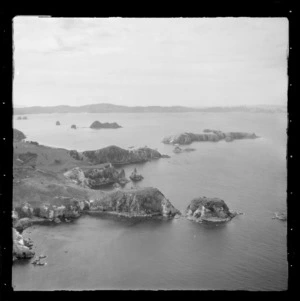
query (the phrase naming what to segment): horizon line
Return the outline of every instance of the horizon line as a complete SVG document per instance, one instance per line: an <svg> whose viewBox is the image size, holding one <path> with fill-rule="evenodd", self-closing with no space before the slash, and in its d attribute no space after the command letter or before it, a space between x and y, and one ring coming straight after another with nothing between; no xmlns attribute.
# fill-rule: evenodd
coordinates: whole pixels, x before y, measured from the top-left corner
<svg viewBox="0 0 300 301"><path fill-rule="evenodd" d="M125 105L110 103L105 102L103 102L98 103L93 103L80 105L76 105L62 104L49 106L41 105L36 105L22 106L17 104L12 106L14 108L23 108L38 107L45 108L65 106L68 107L81 107L95 105L101 105L101 104L105 105L109 105L125 107L133 108L138 107L163 107L170 108L174 107L193 108L206 108L227 107L245 107L266 106L286 106L283 104L262 104L264 103L256 104L249 104L229 105L225 105L201 106L193 106L173 105L168 105L170 106L164 105L143 105L145 106L137 105Z"/></svg>

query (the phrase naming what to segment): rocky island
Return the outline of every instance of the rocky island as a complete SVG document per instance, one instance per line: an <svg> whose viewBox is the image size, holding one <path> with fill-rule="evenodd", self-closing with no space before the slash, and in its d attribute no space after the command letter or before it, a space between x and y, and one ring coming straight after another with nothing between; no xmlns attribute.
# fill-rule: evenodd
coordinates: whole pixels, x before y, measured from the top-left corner
<svg viewBox="0 0 300 301"><path fill-rule="evenodd" d="M94 121L90 126L90 128L95 129L114 129L121 128L121 126L116 123L117 122L109 123L102 123L98 121Z"/></svg>
<svg viewBox="0 0 300 301"><path fill-rule="evenodd" d="M254 133L234 132L230 132L224 133L220 131L216 130L205 129L202 134L196 134L188 132L186 132L176 135L165 137L162 141L163 143L168 144L174 144L185 145L190 144L195 141L206 141L217 142L221 140L225 140L226 142L230 142L234 140L241 139L254 139L259 137Z"/></svg>
<svg viewBox="0 0 300 301"><path fill-rule="evenodd" d="M224 201L218 198L211 198L202 197L193 199L189 205L186 210L186 217L190 220L201 223L202 222L226 222L230 220L238 214L238 213L230 211L228 207Z"/></svg>

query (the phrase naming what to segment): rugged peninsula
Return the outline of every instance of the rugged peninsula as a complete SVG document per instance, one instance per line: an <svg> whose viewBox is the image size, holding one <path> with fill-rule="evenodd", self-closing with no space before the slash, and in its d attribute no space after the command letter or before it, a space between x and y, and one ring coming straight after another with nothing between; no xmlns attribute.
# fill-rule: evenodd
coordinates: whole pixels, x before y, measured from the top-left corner
<svg viewBox="0 0 300 301"><path fill-rule="evenodd" d="M26 139L26 137L24 133L16 129L13 129L13 141L15 142L19 142L25 139Z"/></svg>
<svg viewBox="0 0 300 301"><path fill-rule="evenodd" d="M107 213L135 217L174 217L179 212L164 196L157 188L119 189L129 182L123 169L117 170L114 165L143 162L164 157L158 151L147 148L138 149L133 151L128 151L114 146L94 151L81 153L74 150L70 151L62 148L54 148L41 145L35 142L25 141L26 136L20 131L14 129L13 178L13 219L14 235L13 239L14 259L25 258L30 258L35 255L30 249L30 243L23 239L21 232L26 228L36 224L69 222L83 214ZM107 185L118 186L118 190L108 193L98 189Z"/></svg>
<svg viewBox="0 0 300 301"><path fill-rule="evenodd" d="M226 142L230 142L234 140L241 139L252 139L259 138L255 133L235 132L228 132L224 133L220 131L216 130L205 129L202 134L196 134L188 132L186 132L176 135L170 136L163 138L162 142L166 144L174 144L185 145L190 144L195 141L202 141L200 142L206 141L217 142L221 140L225 140Z"/></svg>
<svg viewBox="0 0 300 301"><path fill-rule="evenodd" d="M123 190L119 190L108 193L102 198L93 202L90 207L89 213L100 212L114 213L120 215L130 217L158 217L171 218L180 213L165 197L158 189L150 187L135 189Z"/></svg>
<svg viewBox="0 0 300 301"><path fill-rule="evenodd" d="M218 198L211 198L202 197L193 199L189 205L186 210L186 217L190 220L201 223L204 222L226 222L230 220L238 214L237 212L230 211L228 207L224 201Z"/></svg>
<svg viewBox="0 0 300 301"><path fill-rule="evenodd" d="M119 147L112 145L114 146L110 146L97 150L85 151L78 155L82 156L92 163L94 164L98 164L110 162L114 165L120 165L145 162L156 159L168 157L167 155L162 155L157 151L147 147L144 147L132 150L126 150Z"/></svg>

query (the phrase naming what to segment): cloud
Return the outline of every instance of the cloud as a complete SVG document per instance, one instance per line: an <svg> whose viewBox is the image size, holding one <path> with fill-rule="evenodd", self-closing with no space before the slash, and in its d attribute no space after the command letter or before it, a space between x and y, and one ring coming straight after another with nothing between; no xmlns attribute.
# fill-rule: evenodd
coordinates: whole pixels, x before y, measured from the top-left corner
<svg viewBox="0 0 300 301"><path fill-rule="evenodd" d="M39 99L38 95L54 93L52 98L57 97L57 102L71 102L74 95L94 95L103 94L116 96L124 92L124 100L133 102L137 99L147 99L148 90L159 99L161 89L167 96L171 91L175 103L186 97L183 92L187 89L190 97L194 99L218 99L212 96L215 91L222 91L226 88L229 94L238 86L242 86L246 94L265 84L266 96L273 93L272 85L277 85L278 92L287 88L281 82L285 82L286 66L287 27L285 22L271 19L257 22L253 19L245 20L241 18L226 18L207 19L203 18L183 19L132 19L60 18L19 18L15 23L15 66L21 73L16 79L16 86L23 87L19 97L26 94ZM39 88L39 93L34 91Z"/></svg>

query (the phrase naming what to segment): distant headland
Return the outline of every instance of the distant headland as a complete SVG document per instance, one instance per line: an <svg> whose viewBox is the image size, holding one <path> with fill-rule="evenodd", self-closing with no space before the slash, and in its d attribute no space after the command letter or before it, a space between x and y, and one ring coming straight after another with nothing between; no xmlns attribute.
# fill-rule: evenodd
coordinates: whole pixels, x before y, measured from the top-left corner
<svg viewBox="0 0 300 301"><path fill-rule="evenodd" d="M70 106L66 105L54 106L43 106L21 107L14 107L14 115L34 114L53 113L153 113L166 113L203 112L242 112L265 113L287 113L287 107L282 105L271 105L241 106L225 106L203 107L195 107L173 106L125 106L117 105L106 103L100 103L98 104L94 104L79 106Z"/></svg>

